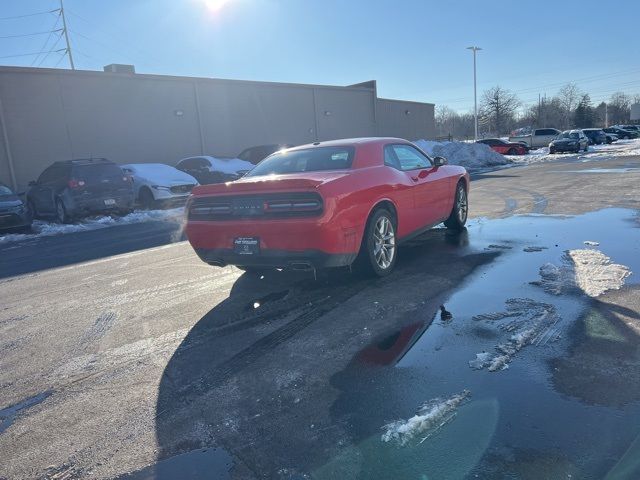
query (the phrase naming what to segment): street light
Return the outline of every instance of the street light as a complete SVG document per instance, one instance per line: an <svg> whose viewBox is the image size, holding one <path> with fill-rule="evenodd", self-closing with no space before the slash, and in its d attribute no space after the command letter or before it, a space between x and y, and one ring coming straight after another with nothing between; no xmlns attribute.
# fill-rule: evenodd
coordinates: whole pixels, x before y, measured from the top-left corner
<svg viewBox="0 0 640 480"><path fill-rule="evenodd" d="M478 125L477 104L477 98L476 75L476 52L483 49L476 46L471 46L466 48L473 51L473 60L474 82L474 140L477 141L478 137Z"/></svg>

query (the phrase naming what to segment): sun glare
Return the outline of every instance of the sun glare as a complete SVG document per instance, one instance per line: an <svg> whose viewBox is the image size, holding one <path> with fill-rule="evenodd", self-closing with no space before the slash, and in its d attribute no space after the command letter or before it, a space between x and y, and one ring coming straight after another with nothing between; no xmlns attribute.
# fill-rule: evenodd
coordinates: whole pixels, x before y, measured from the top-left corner
<svg viewBox="0 0 640 480"><path fill-rule="evenodd" d="M226 4L230 3L230 0L204 0L204 3L209 10L214 13L218 12L224 8Z"/></svg>

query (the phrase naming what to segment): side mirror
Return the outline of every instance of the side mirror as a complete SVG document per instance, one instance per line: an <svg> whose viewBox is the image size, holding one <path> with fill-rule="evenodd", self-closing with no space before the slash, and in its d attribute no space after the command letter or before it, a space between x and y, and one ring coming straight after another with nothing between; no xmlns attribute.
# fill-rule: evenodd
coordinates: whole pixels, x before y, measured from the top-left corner
<svg viewBox="0 0 640 480"><path fill-rule="evenodd" d="M37 185L37 182L32 180L33 181L29 181L28 184L28 186L32 187Z"/></svg>
<svg viewBox="0 0 640 480"><path fill-rule="evenodd" d="M445 165L448 163L446 159L445 158L440 156L436 156L433 160L434 162L434 166L436 167L440 167Z"/></svg>

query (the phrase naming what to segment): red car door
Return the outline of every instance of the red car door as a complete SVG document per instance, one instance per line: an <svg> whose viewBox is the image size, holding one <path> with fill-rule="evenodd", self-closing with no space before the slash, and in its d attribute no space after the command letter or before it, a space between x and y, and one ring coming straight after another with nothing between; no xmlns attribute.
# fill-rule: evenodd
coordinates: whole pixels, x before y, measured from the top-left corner
<svg viewBox="0 0 640 480"><path fill-rule="evenodd" d="M451 208L451 180L447 173L446 167L434 167L429 158L412 145L402 144L395 144L391 146L401 168L410 177L413 184L413 192L416 224L418 229L438 223L447 217Z"/></svg>

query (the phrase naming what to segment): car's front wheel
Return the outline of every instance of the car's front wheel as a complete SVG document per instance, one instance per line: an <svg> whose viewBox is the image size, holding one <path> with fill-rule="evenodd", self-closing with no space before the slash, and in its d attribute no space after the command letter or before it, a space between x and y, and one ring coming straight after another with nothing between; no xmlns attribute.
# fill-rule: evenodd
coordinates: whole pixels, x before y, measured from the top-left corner
<svg viewBox="0 0 640 480"><path fill-rule="evenodd" d="M361 252L362 260L369 268L369 269L378 276L385 276L392 272L396 262L397 252L395 217L387 210L382 208L375 211L367 224Z"/></svg>
<svg viewBox="0 0 640 480"><path fill-rule="evenodd" d="M448 228L454 230L462 230L466 222L468 214L468 198L466 189L462 182L459 182L456 188L454 203L451 213L447 220L445 220L444 225Z"/></svg>

